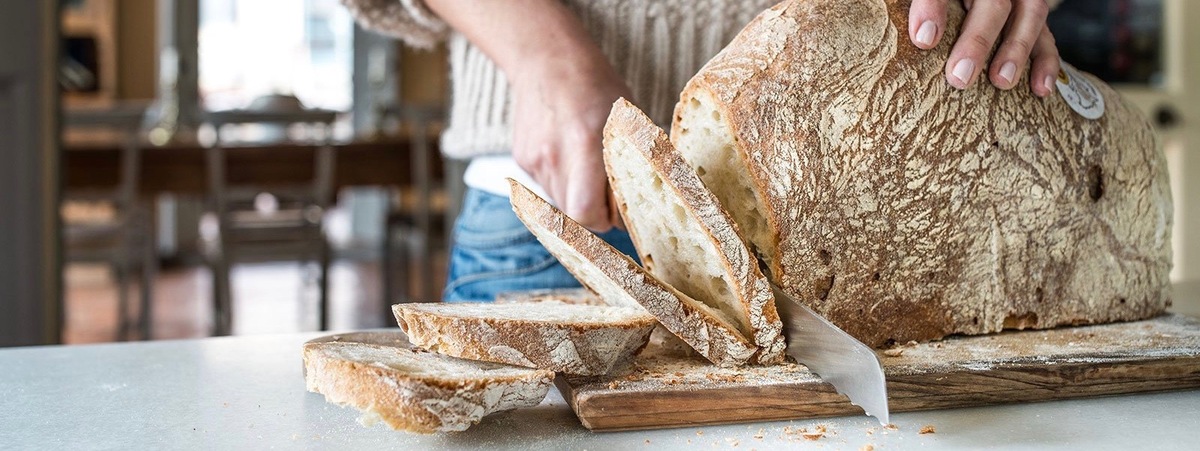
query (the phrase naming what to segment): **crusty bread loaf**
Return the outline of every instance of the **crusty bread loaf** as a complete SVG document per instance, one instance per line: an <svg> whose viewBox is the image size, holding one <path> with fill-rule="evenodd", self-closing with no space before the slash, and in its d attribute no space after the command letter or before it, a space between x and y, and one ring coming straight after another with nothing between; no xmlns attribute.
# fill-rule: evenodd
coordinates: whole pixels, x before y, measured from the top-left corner
<svg viewBox="0 0 1200 451"><path fill-rule="evenodd" d="M361 421L367 426L380 419L394 429L422 433L465 430L490 413L517 408L535 406L546 396L554 377L554 372L492 363L470 361L399 347L350 342L313 342L305 345L303 351L306 387L311 392L324 394L329 402L352 406L364 412Z"/></svg>
<svg viewBox="0 0 1200 451"><path fill-rule="evenodd" d="M623 98L614 103L604 131L604 154L607 171L619 208L646 269L680 291L720 311L759 347L755 362L766 364L782 362L785 344L771 289L729 215L669 142L667 135L636 107Z"/></svg>
<svg viewBox="0 0 1200 451"><path fill-rule="evenodd" d="M909 1L857 0L787 1L761 14L691 80L681 96L672 130L672 140L730 212L770 267L771 277L796 297L856 337L872 345L1021 328L1140 319L1160 313L1168 305L1172 209L1165 162L1148 123L1112 89L1088 74L1064 75L1093 85L1104 100L1103 116L1093 120L1075 112L1058 92L1043 100L1031 95L1027 73L1013 90L1001 91L983 80L960 92L944 81L944 65L965 13L957 2L950 2L948 27L937 48L926 52L911 45L907 36Z"/></svg>
<svg viewBox="0 0 1200 451"><path fill-rule="evenodd" d="M611 303L637 302L656 317L662 325L714 364L721 366L734 366L744 364L758 348L739 332L736 325L726 320L714 309L682 293L654 277L626 256L517 182L510 180L512 189L510 198L517 215L546 248L583 284Z"/></svg>
<svg viewBox="0 0 1200 451"><path fill-rule="evenodd" d="M575 375L604 375L632 360L633 356L645 346L657 320L641 308L567 304L547 301L530 303L419 303L394 305L393 310L401 328L418 347L450 356L544 369Z"/></svg>

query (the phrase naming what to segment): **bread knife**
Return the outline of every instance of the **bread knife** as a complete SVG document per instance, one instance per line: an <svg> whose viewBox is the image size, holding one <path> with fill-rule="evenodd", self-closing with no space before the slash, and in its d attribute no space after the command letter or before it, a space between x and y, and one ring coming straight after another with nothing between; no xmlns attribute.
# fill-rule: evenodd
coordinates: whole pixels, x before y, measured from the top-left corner
<svg viewBox="0 0 1200 451"><path fill-rule="evenodd" d="M885 377L879 358L873 350L810 309L795 300L772 283L778 312L782 320L788 343L786 353L807 367L824 381L830 383L838 392L847 396L852 404L862 407L867 415L876 417L884 426L890 422Z"/></svg>

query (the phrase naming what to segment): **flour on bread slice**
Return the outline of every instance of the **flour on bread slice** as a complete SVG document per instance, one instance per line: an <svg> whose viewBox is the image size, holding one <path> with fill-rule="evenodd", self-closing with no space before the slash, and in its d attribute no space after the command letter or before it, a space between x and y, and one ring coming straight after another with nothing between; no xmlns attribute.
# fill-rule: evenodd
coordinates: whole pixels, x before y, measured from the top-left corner
<svg viewBox="0 0 1200 451"><path fill-rule="evenodd" d="M536 406L545 397L554 378L554 372L493 363L469 361L402 347L350 342L317 342L306 344L303 349L306 388L311 392L324 394L328 402L352 406L364 412L360 422L367 426L376 421L383 421L394 429L420 433L462 431L494 412Z"/></svg>
<svg viewBox="0 0 1200 451"><path fill-rule="evenodd" d="M604 154L608 175L620 209L644 265L651 273L690 297L701 301L720 313L760 348L754 362L768 364L782 362L785 343L771 288L732 220L717 198L703 183L695 171L677 152L664 132L636 107L624 99L618 99L614 104L604 131Z"/></svg>
<svg viewBox="0 0 1200 451"><path fill-rule="evenodd" d="M758 349L717 311L662 282L626 256L517 182L510 180L512 204L517 215L543 244L581 283L595 292L610 304L638 303L656 317L661 324L711 362L719 366L736 366L746 363Z"/></svg>
<svg viewBox="0 0 1200 451"><path fill-rule="evenodd" d="M575 305L552 301L523 303L415 303L394 305L393 310L400 326L414 346L455 357L539 368L575 375L602 375L610 373L627 363L646 345L657 321L639 305L634 308L603 305Z"/></svg>

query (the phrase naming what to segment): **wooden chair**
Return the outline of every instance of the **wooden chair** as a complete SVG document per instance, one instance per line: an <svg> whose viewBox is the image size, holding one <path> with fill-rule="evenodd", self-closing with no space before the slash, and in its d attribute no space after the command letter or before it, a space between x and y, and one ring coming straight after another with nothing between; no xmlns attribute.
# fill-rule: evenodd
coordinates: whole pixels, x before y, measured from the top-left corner
<svg viewBox="0 0 1200 451"><path fill-rule="evenodd" d="M64 205L79 204L101 204L111 206L111 213L97 218L74 218L64 213L63 224L64 261L68 263L88 262L106 264L112 269L118 292L118 321L115 340L123 340L133 336L135 329L142 340L152 338L153 287L157 276L158 264L152 214L139 203L138 190L141 166L142 122L146 109L144 105L121 105L106 109L68 110L63 113L63 124L68 133L93 133L101 136L115 132L121 139L119 172L117 186L94 189L69 191L64 194ZM135 269L140 269L140 307L136 324L129 321L129 294Z"/></svg>
<svg viewBox="0 0 1200 451"><path fill-rule="evenodd" d="M448 221L443 207L439 208L433 200L436 194L442 190L433 182L433 161L435 150L430 144L437 135L430 130L436 130L445 120L446 111L442 107L430 106L401 106L388 108L384 114L397 117L409 140L409 154L413 185L407 191L413 195L405 197L405 189L401 189L397 200L390 205L385 221L383 252L384 318L392 318L391 304L416 301L433 302L440 300L441 287L433 285L432 249L439 230L444 230ZM414 278L419 281L420 289L415 299L410 297L409 281ZM398 243L402 245L402 252L396 249ZM415 277L410 273L410 269L416 269Z"/></svg>
<svg viewBox="0 0 1200 451"><path fill-rule="evenodd" d="M255 110L238 110L206 113L205 122L215 129L215 138L206 151L210 209L217 225L216 242L203 243L213 276L214 300L214 335L229 335L232 330L232 294L230 268L235 260L254 261L296 259L304 263L314 261L316 265L316 283L318 290L319 330L327 330L329 313L328 279L331 251L324 229L324 217L333 199L334 158L331 137L337 113L332 111L303 109L296 100L293 107L288 107L286 99L282 108L279 103ZM318 135L295 139L273 140L280 145L295 145L298 152L313 149L313 178L304 183L271 185L251 183L239 184L231 183L230 171L235 170L226 164L226 154L231 151L227 134L228 126L262 125L273 131L286 133L296 127ZM263 199L274 200L274 208L261 208Z"/></svg>

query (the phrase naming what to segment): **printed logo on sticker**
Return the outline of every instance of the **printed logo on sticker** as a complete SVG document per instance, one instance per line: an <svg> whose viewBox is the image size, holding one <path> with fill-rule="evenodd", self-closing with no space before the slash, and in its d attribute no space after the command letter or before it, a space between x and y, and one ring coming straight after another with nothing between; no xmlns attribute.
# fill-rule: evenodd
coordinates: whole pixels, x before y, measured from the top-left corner
<svg viewBox="0 0 1200 451"><path fill-rule="evenodd" d="M1065 62L1060 60L1060 69L1056 81L1056 85L1060 94L1066 102L1075 112L1088 119L1098 119L1103 115L1105 107L1103 96L1096 87L1082 76L1079 71Z"/></svg>

